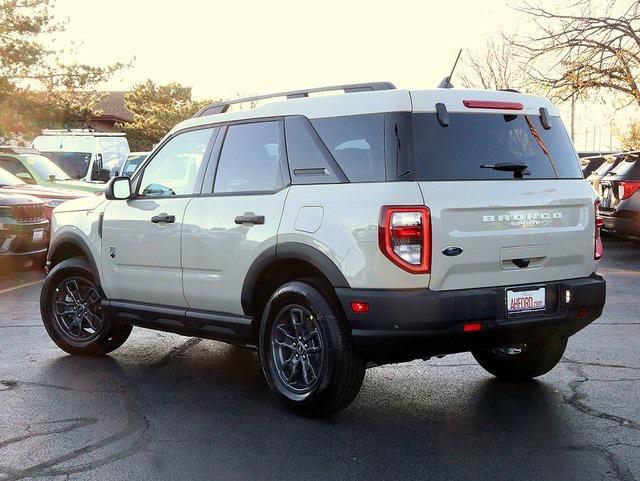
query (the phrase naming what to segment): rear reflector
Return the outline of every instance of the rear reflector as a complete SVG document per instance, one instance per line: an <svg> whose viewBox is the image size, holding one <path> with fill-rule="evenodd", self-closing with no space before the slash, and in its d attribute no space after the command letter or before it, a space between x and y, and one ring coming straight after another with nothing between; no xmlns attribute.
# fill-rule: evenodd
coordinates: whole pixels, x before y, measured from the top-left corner
<svg viewBox="0 0 640 481"><path fill-rule="evenodd" d="M463 100L463 105L468 108L488 109L505 110L523 110L523 104L518 102L491 101L475 100Z"/></svg>
<svg viewBox="0 0 640 481"><path fill-rule="evenodd" d="M463 327L464 332L476 332L481 330L482 328L482 324L480 323L465 323Z"/></svg>
<svg viewBox="0 0 640 481"><path fill-rule="evenodd" d="M351 309L354 313L365 313L369 312L369 307L368 303L359 301L353 301L350 303Z"/></svg>
<svg viewBox="0 0 640 481"><path fill-rule="evenodd" d="M589 309L585 308L582 308L577 311L576 318L579 319L584 318L588 316L590 312Z"/></svg>

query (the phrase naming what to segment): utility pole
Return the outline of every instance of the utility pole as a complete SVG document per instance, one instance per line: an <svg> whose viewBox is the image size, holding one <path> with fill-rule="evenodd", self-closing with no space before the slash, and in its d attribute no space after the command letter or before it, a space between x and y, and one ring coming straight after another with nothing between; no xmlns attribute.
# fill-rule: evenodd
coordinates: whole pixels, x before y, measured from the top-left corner
<svg viewBox="0 0 640 481"><path fill-rule="evenodd" d="M571 98L571 107L570 126L570 130L571 140L575 145L575 92L573 92Z"/></svg>

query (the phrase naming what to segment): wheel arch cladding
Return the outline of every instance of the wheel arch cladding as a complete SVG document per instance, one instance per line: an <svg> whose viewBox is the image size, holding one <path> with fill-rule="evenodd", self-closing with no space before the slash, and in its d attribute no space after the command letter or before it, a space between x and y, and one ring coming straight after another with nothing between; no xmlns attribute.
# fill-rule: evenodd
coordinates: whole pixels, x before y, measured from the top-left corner
<svg viewBox="0 0 640 481"><path fill-rule="evenodd" d="M241 296L241 302L244 313L249 316L256 314L256 294L261 294L256 290L262 290L266 286L271 287L271 282L279 271L285 266L296 267L300 268L299 277L307 277L318 274L323 278L333 287L350 287L347 280L334 262L327 256L319 250L309 245L293 242L288 242L272 246L259 255L248 270L243 286Z"/></svg>
<svg viewBox="0 0 640 481"><path fill-rule="evenodd" d="M49 269L53 269L56 265L65 260L74 257L85 257L97 282L99 282L99 272L93 255L85 240L79 235L71 232L67 232L60 235L54 239L49 248L47 259L50 263Z"/></svg>

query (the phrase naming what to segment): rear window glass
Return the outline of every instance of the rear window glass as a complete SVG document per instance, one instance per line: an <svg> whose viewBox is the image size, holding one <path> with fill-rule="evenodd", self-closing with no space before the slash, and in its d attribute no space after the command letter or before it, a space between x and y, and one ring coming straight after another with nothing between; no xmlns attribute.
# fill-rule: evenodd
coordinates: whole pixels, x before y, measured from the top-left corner
<svg viewBox="0 0 640 481"><path fill-rule="evenodd" d="M413 154L415 173L418 180L483 180L514 179L514 171L493 170L490 165L503 164L525 164L524 179L582 178L577 156L564 128L558 118L552 118L552 129L543 130L539 116L492 114L450 114L449 127L441 127L435 113L413 114Z"/></svg>
<svg viewBox="0 0 640 481"><path fill-rule="evenodd" d="M337 117L312 120L312 124L346 176L352 182L385 181L384 140L384 114L375 114L373 115L364 115Z"/></svg>

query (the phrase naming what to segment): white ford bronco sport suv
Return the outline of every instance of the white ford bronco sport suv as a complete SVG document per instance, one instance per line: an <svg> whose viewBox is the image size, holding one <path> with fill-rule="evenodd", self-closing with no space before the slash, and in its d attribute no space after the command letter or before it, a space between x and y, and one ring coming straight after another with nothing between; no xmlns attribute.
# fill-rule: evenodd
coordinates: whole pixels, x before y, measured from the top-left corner
<svg viewBox="0 0 640 481"><path fill-rule="evenodd" d="M41 296L41 313L47 331L57 345L73 355L103 355L123 345L134 325L257 348L267 384L291 409L308 414L330 414L348 406L361 388L366 367L470 351L482 367L496 376L517 380L543 375L559 363L569 337L600 316L605 302L605 281L595 273L602 250L596 196L581 175L578 159L556 109L545 99L513 92L440 89L417 91L400 90L385 82L289 92L210 105L170 131L132 177L112 178L103 197L72 200L55 209L47 278ZM228 112L230 104L283 97L248 110ZM343 95L314 95L332 89Z"/></svg>

